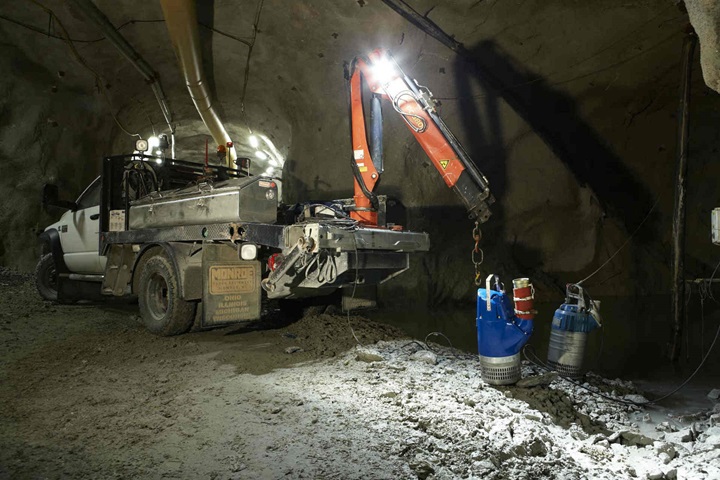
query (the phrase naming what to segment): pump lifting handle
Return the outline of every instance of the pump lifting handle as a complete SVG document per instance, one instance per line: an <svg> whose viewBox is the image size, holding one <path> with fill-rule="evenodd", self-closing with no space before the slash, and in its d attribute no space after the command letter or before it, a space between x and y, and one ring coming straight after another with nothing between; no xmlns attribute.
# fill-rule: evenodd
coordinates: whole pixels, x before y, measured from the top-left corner
<svg viewBox="0 0 720 480"><path fill-rule="evenodd" d="M448 187L454 189L465 205L471 217L483 224L490 216L489 205L494 202L487 179L478 169L462 146L438 114L432 93L407 76L387 51L375 50L366 57L356 57L345 74L349 80L353 155L352 164L355 181L355 208L350 215L362 223L369 225L377 225L376 198L373 191L382 171L382 161L376 158L382 155L376 138L381 133L381 117L378 109L373 109L373 142L375 151L370 151L366 132L362 98L362 79L373 94L389 101L426 153Z"/></svg>

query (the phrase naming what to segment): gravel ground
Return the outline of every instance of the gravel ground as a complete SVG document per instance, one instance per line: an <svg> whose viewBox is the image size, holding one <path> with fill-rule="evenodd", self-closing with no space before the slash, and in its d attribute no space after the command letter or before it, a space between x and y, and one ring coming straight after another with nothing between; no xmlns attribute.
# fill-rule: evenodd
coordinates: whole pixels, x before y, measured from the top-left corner
<svg viewBox="0 0 720 480"><path fill-rule="evenodd" d="M30 278L0 269L0 478L208 478L217 479L306 478L330 479L403 478L451 479L458 478L521 479L720 478L720 405L689 415L668 417L647 435L646 410L606 400L526 364L523 375L539 386L491 388L481 380L475 357L433 344L433 353L390 327L355 316L349 321L364 347L357 346L344 315L309 315L293 324L273 313L262 323L168 338L156 338L141 329L134 304L54 306L38 299ZM586 386L631 399L637 393L632 383L589 375Z"/></svg>

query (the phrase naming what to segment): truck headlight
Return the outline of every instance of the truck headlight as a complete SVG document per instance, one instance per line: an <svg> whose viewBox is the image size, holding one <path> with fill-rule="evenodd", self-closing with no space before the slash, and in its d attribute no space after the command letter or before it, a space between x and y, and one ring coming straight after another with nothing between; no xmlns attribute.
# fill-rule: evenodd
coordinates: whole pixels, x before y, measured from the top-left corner
<svg viewBox="0 0 720 480"><path fill-rule="evenodd" d="M241 259L246 260L254 260L257 256L257 245L249 243L246 243L241 245L240 251L240 255Z"/></svg>

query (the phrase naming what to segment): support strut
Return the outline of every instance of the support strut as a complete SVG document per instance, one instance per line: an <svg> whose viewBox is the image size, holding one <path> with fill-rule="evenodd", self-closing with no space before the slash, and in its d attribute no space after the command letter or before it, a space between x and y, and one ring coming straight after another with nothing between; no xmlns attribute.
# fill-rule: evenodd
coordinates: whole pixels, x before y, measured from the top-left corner
<svg viewBox="0 0 720 480"><path fill-rule="evenodd" d="M684 317L685 303L685 291L684 268L686 192L686 186L689 134L689 112L692 62L697 36L691 26L685 37L683 45L678 122L677 172L672 230L673 246L673 256L672 261L673 273L672 306L673 315L672 338L669 353L670 360L674 362L679 359L682 331L682 321Z"/></svg>

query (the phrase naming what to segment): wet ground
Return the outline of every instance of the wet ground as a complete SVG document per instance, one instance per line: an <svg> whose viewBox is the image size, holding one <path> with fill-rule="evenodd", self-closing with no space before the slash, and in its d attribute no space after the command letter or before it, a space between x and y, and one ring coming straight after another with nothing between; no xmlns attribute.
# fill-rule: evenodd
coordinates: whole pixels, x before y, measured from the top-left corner
<svg viewBox="0 0 720 480"><path fill-rule="evenodd" d="M648 410L600 399L568 382L550 377L536 387L490 387L480 379L476 358L463 352L412 341L397 329L359 317L316 312L292 323L275 311L263 323L161 339L146 332L139 323L135 305L55 305L39 300L29 277L3 271L0 282L0 478L344 478L608 478L720 478L720 445L719 408L712 402L694 406L691 415L675 417L664 427L660 418L645 420ZM589 376L588 385L619 397L636 391L632 383ZM527 366L524 375L536 377L542 372ZM359 348L349 326L365 347Z"/></svg>

